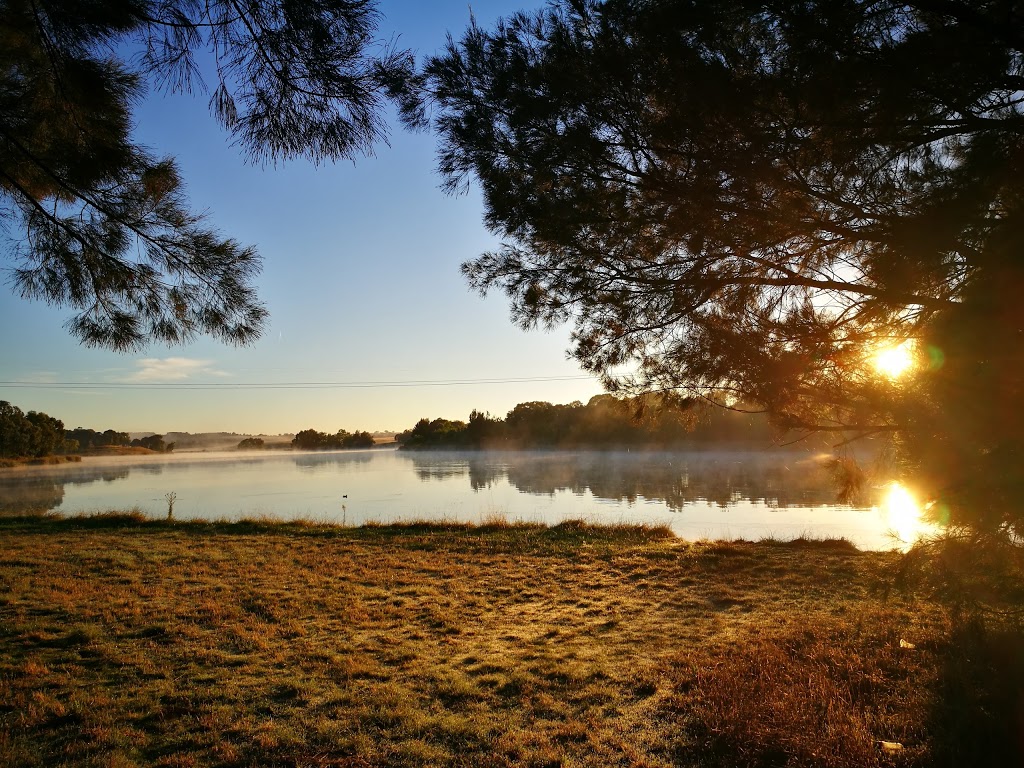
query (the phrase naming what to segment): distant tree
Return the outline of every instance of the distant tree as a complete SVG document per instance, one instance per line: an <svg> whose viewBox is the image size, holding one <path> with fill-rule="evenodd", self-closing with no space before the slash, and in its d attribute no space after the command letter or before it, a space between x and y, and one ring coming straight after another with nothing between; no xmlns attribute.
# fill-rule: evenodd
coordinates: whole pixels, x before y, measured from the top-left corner
<svg viewBox="0 0 1024 768"><path fill-rule="evenodd" d="M313 429L306 429L297 433L291 442L293 447L302 450L314 450L326 448L329 438L325 433L317 431Z"/></svg>
<svg viewBox="0 0 1024 768"><path fill-rule="evenodd" d="M250 437L242 440L238 443L237 448L240 450L261 450L265 448L265 444L263 439L254 437Z"/></svg>
<svg viewBox="0 0 1024 768"><path fill-rule="evenodd" d="M0 457L20 457L30 455L30 437L27 422L22 411L17 407L6 401L0 401Z"/></svg>
<svg viewBox="0 0 1024 768"><path fill-rule="evenodd" d="M40 457L65 452L73 446L66 438L63 422L44 413L32 411L23 414L22 410L6 401L0 401L0 457Z"/></svg>
<svg viewBox="0 0 1024 768"><path fill-rule="evenodd" d="M489 414L474 409L470 414L466 429L466 440L468 445L475 447L495 447L503 442L505 438L505 423L500 419L494 418Z"/></svg>
<svg viewBox="0 0 1024 768"><path fill-rule="evenodd" d="M348 435L343 439L342 447L347 448L370 448L374 446L375 442L373 436L369 432L363 431L359 431Z"/></svg>
<svg viewBox="0 0 1024 768"><path fill-rule="evenodd" d="M126 432L119 432L112 429L107 429L102 434L102 441L101 445L110 446L126 446L130 444L130 435Z"/></svg>
<svg viewBox="0 0 1024 768"><path fill-rule="evenodd" d="M73 441L78 444L79 449L86 450L94 447L99 444L100 436L95 430L78 427L73 430L66 431L65 438L69 441Z"/></svg>
<svg viewBox="0 0 1024 768"><path fill-rule="evenodd" d="M412 429L401 434L400 444L406 448L449 447L447 448L467 446L466 423L439 418L431 420L425 418L418 421Z"/></svg>
<svg viewBox="0 0 1024 768"><path fill-rule="evenodd" d="M316 161L350 158L368 151L386 135L381 110L383 98L403 94L413 57L372 40L378 18L373 0L276 0L242 3L231 0L135 0L126 3L71 0L11 0L0 4L0 212L8 226L23 233L14 250L13 287L19 296L73 309L68 330L86 345L130 351L152 341L179 343L202 333L241 345L260 335L267 314L251 284L261 265L256 251L221 235L188 207L178 170L172 159L156 157L132 139L132 108L144 94L147 80L164 92L207 91L197 56L207 51L214 76L209 104L214 116L254 160L276 162L305 155Z"/></svg>
<svg viewBox="0 0 1024 768"><path fill-rule="evenodd" d="M33 456L44 456L64 452L65 446L64 426L62 421L41 412L29 411L26 415L26 419L32 427L32 434L31 451Z"/></svg>
<svg viewBox="0 0 1024 768"><path fill-rule="evenodd" d="M804 1L557 0L536 13L517 15L486 31L475 24L424 68L441 138L440 167L453 191L474 176L483 188L486 224L506 240L500 248L462 266L472 287L505 291L514 319L524 327L573 321L573 355L613 392L660 391L687 402L703 399L763 408L781 428L833 434L837 443L873 434L896 435L908 473L955 519L989 530L1021 524L1024 364L1021 354L1024 218L1024 9L1017 0ZM882 349L910 341L916 374L896 379L879 373L871 361Z"/></svg>
<svg viewBox="0 0 1024 768"><path fill-rule="evenodd" d="M172 451L174 447L174 443L165 443L163 435L156 434L133 440L130 445L137 447L141 447L158 452L168 452Z"/></svg>
<svg viewBox="0 0 1024 768"><path fill-rule="evenodd" d="M530 445L547 446L555 446L565 442L583 406L578 401L565 405L557 405L546 402L534 401L517 404L507 415L505 421L511 439Z"/></svg>
<svg viewBox="0 0 1024 768"><path fill-rule="evenodd" d="M371 434L367 432L360 432L350 433L343 429L332 435L312 429L307 429L296 434L292 441L293 447L304 450L329 450L351 448L365 448L374 446L374 440Z"/></svg>

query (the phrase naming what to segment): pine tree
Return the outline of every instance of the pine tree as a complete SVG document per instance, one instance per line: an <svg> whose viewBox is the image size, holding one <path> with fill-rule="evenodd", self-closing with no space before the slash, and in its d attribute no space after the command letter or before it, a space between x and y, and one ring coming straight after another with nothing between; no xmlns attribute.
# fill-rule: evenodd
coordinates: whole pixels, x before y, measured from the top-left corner
<svg viewBox="0 0 1024 768"><path fill-rule="evenodd" d="M217 74L209 104L216 118L255 161L279 161L306 155L316 161L355 157L386 137L380 108L384 99L401 93L412 66L411 54L382 46L371 55L377 16L371 0L277 0L270 2L171 0L6 0L0 3L0 214L13 240L13 288L19 296L73 309L68 330L87 345L131 351L153 341L179 343L202 333L236 344L246 344L260 335L267 314L251 284L261 267L257 251L219 233L189 208L174 160L157 157L131 140L132 107L150 85L168 92L203 90L198 56L208 55Z"/></svg>
<svg viewBox="0 0 1024 768"><path fill-rule="evenodd" d="M473 288L504 290L520 325L574 323L572 354L613 391L674 393L681 401L750 402L768 411L781 428L833 434L837 444L868 435L894 435L907 462L905 471L949 509L991 527L1019 518L1024 395L1024 258L1024 7L1014 0L810 0L606 0L564 0L534 14L518 14L487 31L475 24L427 64L424 77L441 139L440 166L453 192L475 178L484 190L486 224L505 240L500 249L462 265ZM914 374L886 375L873 363L881 352L907 344Z"/></svg>

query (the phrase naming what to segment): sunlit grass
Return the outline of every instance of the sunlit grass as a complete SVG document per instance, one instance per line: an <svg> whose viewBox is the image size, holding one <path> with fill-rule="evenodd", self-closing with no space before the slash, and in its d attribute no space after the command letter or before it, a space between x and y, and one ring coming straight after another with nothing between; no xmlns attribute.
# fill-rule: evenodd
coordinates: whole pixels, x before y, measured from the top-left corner
<svg viewBox="0 0 1024 768"><path fill-rule="evenodd" d="M973 656L948 640L948 622L939 607L909 594L886 594L880 586L898 554L857 551L846 542L682 542L663 529L624 525L606 529L577 520L550 527L493 520L481 525L424 523L348 528L309 521L180 522L148 519L132 511L74 519L48 517L0 519L0 765L610 766L893 766L1013 764L1011 746L998 740L990 705L962 711L946 702L951 664ZM993 680L957 677L957 697L972 685L991 702ZM898 760L877 748L882 741L904 745Z"/></svg>

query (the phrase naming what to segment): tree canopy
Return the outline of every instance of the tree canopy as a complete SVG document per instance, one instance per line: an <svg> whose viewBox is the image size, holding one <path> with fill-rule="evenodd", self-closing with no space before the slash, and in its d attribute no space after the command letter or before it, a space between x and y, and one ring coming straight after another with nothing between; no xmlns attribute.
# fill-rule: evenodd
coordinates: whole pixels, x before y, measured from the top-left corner
<svg viewBox="0 0 1024 768"><path fill-rule="evenodd" d="M71 446L66 439L63 422L42 412L30 411L26 414L19 408L6 401L0 401L0 458L44 457L62 451Z"/></svg>
<svg viewBox="0 0 1024 768"><path fill-rule="evenodd" d="M32 0L0 1L0 218L12 236L13 288L19 296L73 309L68 330L85 344L129 351L153 341L178 343L203 333L240 345L259 337L267 314L251 283L261 268L257 250L224 236L189 208L174 160L154 155L131 138L132 109L150 84L167 92L207 91L212 112L252 160L278 162L305 155L316 161L353 158L387 137L380 109L385 98L400 95L412 65L411 54L373 42L377 16L373 0L275 0L271 2L170 0ZM203 69L214 72L215 82L204 83Z"/></svg>
<svg viewBox="0 0 1024 768"><path fill-rule="evenodd" d="M896 434L912 474L947 510L993 526L1019 519L1022 395L1024 187L1024 7L1014 0L688 0L560 0L536 13L520 13L486 30L475 24L426 65L424 76L441 142L440 167L452 191L476 179L484 190L486 224L504 239L501 248L462 265L473 288L502 290L510 297L513 318L523 325L574 323L572 355L614 391L664 390L684 400L723 396L758 404L782 427L834 433L839 442L874 433ZM879 351L908 342L916 367L910 376L886 376L871 363Z"/></svg>

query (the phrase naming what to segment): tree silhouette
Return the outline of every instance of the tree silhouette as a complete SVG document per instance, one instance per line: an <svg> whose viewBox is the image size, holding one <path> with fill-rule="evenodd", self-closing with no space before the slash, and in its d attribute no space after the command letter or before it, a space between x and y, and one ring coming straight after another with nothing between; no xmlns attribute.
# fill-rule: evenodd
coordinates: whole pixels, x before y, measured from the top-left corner
<svg viewBox="0 0 1024 768"><path fill-rule="evenodd" d="M13 247L13 288L19 296L73 309L68 330L85 344L129 351L152 341L179 343L202 333L239 345L260 335L267 314L251 285L261 263L256 250L221 235L189 208L174 160L156 157L131 139L132 109L149 83L169 92L206 91L196 56L206 51L216 74L209 105L215 117L253 160L277 162L305 155L316 161L355 157L385 138L380 108L385 97L402 93L412 55L383 46L371 55L377 16L371 0L273 0L269 2L166 0L84 3L73 0L12 0L0 4L0 215L23 234Z"/></svg>
<svg viewBox="0 0 1024 768"><path fill-rule="evenodd" d="M562 0L537 13L516 15L488 31L475 24L426 65L424 76L441 139L440 166L452 191L477 178L484 192L486 224L505 238L501 248L462 265L472 287L505 291L521 326L574 323L572 354L612 391L660 391L765 409L779 426L835 434L837 443L869 434L897 434L915 476L956 513L973 497L970 519L988 526L1019 519L1019 498L1024 362L1021 357L1024 217L1024 95L1024 10L1013 0L832 1L738 0L707 2ZM877 373L871 361L883 348L911 341L917 373L895 379ZM964 466L987 468L985 494L966 493Z"/></svg>

